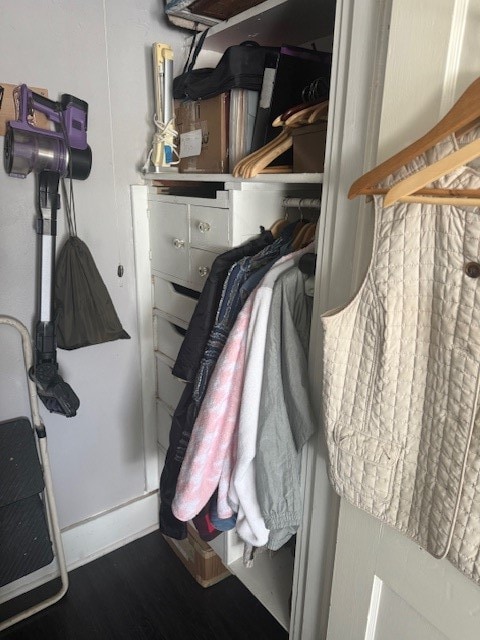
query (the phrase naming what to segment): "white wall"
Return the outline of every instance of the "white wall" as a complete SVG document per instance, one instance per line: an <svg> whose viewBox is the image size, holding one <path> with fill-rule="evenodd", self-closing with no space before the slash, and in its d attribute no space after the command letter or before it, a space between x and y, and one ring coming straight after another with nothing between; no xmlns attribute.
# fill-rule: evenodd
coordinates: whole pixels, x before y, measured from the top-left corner
<svg viewBox="0 0 480 640"><path fill-rule="evenodd" d="M49 97L57 99L61 93L69 93L89 102L88 140L93 152L93 169L88 181L75 183L78 234L89 246L123 325L132 338L72 351L58 351L60 372L78 394L81 403L77 418L67 419L42 411L47 429L56 498L62 528L143 494L144 488L144 456L142 435L141 388L129 184L142 182L137 167L142 165L151 132L151 44L155 41L172 43L179 52L185 33L166 26L161 0L3 0L1 8L0 83L24 83L48 89ZM34 180L31 175L25 180L10 178L0 169L0 313L15 316L34 330L36 237L34 230ZM28 414L28 410L20 351L12 329L0 328L0 420ZM59 215L59 248L64 238L65 227L62 210ZM116 277L119 263L126 271L122 279Z"/></svg>
<svg viewBox="0 0 480 640"><path fill-rule="evenodd" d="M478 75L480 66L480 50L477 43L480 26L480 2L467 0L423 0L420 13L416 0L405 0L393 4L392 21L396 26L389 36L389 58L397 62L392 64L385 78L385 96L390 96L383 104L378 161L384 160L420 137L449 110L453 103ZM425 40L425 29L435 33L435 38L427 46L418 45ZM440 84L434 80L444 76L444 82Z"/></svg>

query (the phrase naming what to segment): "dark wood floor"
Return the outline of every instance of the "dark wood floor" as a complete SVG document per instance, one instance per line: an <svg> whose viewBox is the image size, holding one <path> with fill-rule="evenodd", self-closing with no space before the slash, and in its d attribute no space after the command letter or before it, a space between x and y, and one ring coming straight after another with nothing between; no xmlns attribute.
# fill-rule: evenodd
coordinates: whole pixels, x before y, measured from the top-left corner
<svg viewBox="0 0 480 640"><path fill-rule="evenodd" d="M226 640L286 640L288 634L238 580L232 576L206 589L197 584L157 531L101 558L71 572L69 590L63 600L33 617L0 634L0 640ZM0 620L11 615L11 603L0 607ZM25 607L25 598L32 598L30 594L15 601L15 606ZM55 585L42 586L43 592Z"/></svg>

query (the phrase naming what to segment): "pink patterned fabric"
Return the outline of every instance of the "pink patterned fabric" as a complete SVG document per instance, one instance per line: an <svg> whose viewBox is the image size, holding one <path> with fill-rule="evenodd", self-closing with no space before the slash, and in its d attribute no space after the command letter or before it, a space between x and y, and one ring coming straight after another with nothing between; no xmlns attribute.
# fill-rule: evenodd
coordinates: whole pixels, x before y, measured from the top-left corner
<svg viewBox="0 0 480 640"><path fill-rule="evenodd" d="M239 314L213 372L204 400L194 426L177 482L176 493L172 506L173 513L180 521L187 521L194 517L206 504L218 486L218 515L222 518L230 517L233 513L227 502L227 493L236 453L236 429L243 386L244 366L247 332L254 296L252 292Z"/></svg>

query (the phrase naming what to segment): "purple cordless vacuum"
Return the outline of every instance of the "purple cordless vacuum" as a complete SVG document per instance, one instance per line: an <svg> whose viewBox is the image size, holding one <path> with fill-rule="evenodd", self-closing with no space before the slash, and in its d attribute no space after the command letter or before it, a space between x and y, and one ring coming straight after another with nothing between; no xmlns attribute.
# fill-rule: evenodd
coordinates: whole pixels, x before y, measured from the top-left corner
<svg viewBox="0 0 480 640"><path fill-rule="evenodd" d="M41 238L41 258L39 308L35 342L35 364L29 375L36 383L39 396L49 411L70 417L75 416L80 401L70 386L59 376L56 354L55 323L53 313L53 293L55 258L56 216L60 207L59 182L61 176L83 180L89 177L92 161L92 154L87 142L87 125L88 103L65 93L58 103L35 93L24 84L14 90L17 118L7 124L4 149L4 164L7 172L11 177L25 178L31 172L37 174L37 202L38 206L37 233ZM42 129L33 124L35 110L42 113L55 125L55 130Z"/></svg>

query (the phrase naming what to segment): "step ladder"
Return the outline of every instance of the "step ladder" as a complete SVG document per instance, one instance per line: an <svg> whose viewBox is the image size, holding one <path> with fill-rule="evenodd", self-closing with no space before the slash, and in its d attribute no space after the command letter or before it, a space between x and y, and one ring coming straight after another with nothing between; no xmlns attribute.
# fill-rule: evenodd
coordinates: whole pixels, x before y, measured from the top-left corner
<svg viewBox="0 0 480 640"><path fill-rule="evenodd" d="M30 404L31 420L23 417L0 422L0 588L49 564L56 558L60 572L61 588L56 594L0 623L1 631L48 607L61 599L68 589L68 576L54 497L47 446L46 431L39 412L38 397L35 383L30 379L28 373L33 365L33 353L31 339L27 328L15 318L0 315L0 325L7 325L16 329L21 337Z"/></svg>

